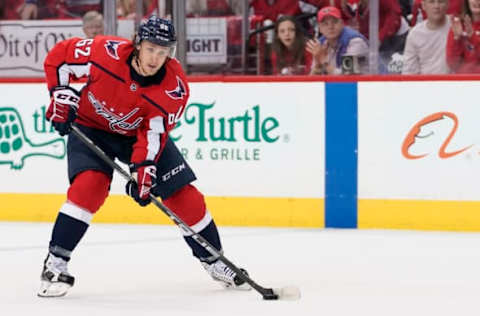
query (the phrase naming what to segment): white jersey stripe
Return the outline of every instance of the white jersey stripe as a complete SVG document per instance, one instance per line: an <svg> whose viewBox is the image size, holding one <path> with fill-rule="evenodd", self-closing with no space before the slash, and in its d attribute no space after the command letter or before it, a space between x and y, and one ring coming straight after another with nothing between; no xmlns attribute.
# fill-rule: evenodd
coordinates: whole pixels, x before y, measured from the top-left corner
<svg viewBox="0 0 480 316"><path fill-rule="evenodd" d="M146 160L154 160L159 151L161 146L160 141L160 134L165 132L163 117L157 116L152 118L149 122L150 130L147 131L147 155Z"/></svg>
<svg viewBox="0 0 480 316"><path fill-rule="evenodd" d="M60 210L60 212L69 216L85 223L89 225L93 217L93 214L82 208L76 205L71 202L67 201L62 206Z"/></svg>
<svg viewBox="0 0 480 316"><path fill-rule="evenodd" d="M190 226L194 232L198 233L200 232L208 226L212 220L212 217L208 210L206 210L206 212L204 216L200 221L195 224L191 226ZM191 236L192 234L183 230L181 230L184 236Z"/></svg>
<svg viewBox="0 0 480 316"><path fill-rule="evenodd" d="M59 85L64 86L68 85L70 80L70 74L76 75L74 76L78 78L79 78L83 76L88 76L90 73L90 69L91 65L92 64L88 63L86 64L78 65L77 63L76 65L64 64L57 69L58 73Z"/></svg>

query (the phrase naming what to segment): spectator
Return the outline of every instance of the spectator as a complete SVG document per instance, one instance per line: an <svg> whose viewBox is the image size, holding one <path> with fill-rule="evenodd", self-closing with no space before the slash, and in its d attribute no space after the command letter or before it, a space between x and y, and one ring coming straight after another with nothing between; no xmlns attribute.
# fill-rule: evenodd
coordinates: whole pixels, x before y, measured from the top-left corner
<svg viewBox="0 0 480 316"><path fill-rule="evenodd" d="M57 10L55 1L49 0L25 0L23 4L18 8L18 12L20 19L25 20L37 19L41 19L56 18L57 16Z"/></svg>
<svg viewBox="0 0 480 316"><path fill-rule="evenodd" d="M427 17L426 11L422 9L422 0L414 0L412 11L412 17L410 23L411 26L415 26L418 23L426 19ZM447 12L448 15L460 15L462 10L463 0L449 0L449 4Z"/></svg>
<svg viewBox="0 0 480 316"><path fill-rule="evenodd" d="M345 25L349 26L357 30L368 38L369 34L369 0L335 0L336 7L341 10ZM398 32L401 25L401 20L402 12L397 0L379 0L379 38L380 42L384 42L388 38L393 36Z"/></svg>
<svg viewBox="0 0 480 316"><path fill-rule="evenodd" d="M69 18L80 18L87 12L93 10L102 12L102 0L66 0L62 1L50 0L25 0L23 5L19 9L20 18L25 20L32 19L41 19L58 18L62 19Z"/></svg>
<svg viewBox="0 0 480 316"><path fill-rule="evenodd" d="M232 10L234 16L235 15L242 15L243 13L243 4L244 0L229 0L229 5Z"/></svg>
<svg viewBox="0 0 480 316"><path fill-rule="evenodd" d="M277 21L275 25L275 35L271 57L272 67L273 65L273 75L302 75L309 74L312 61L312 57L310 53L306 52L305 47L305 38L301 27L293 17L289 16L281 16Z"/></svg>
<svg viewBox="0 0 480 316"><path fill-rule="evenodd" d="M82 20L83 24L83 30L86 37L87 38L93 38L97 35L103 35L104 33L104 22L102 14L96 11L89 11L83 16Z"/></svg>
<svg viewBox="0 0 480 316"><path fill-rule="evenodd" d="M293 16L295 17L304 13L299 0L250 0L250 8L251 14L263 17L263 26L266 27L274 24L278 18L284 15ZM302 25L304 33L312 34L313 27L306 18L305 20L298 22ZM315 7L330 0L307 0L301 2L304 4L309 4L314 11ZM267 38L272 38L274 35L273 29L267 32Z"/></svg>
<svg viewBox="0 0 480 316"><path fill-rule="evenodd" d="M422 0L422 7L427 13L427 20L416 25L408 34L404 54L403 70L402 71L403 74L445 74L450 73L446 61L446 48L447 38L450 27L449 19L447 18L448 0Z"/></svg>
<svg viewBox="0 0 480 316"><path fill-rule="evenodd" d="M19 12L22 9L20 8L24 5L21 3L17 3L20 1L16 0L3 0L5 1L0 1L0 20L13 20L20 19Z"/></svg>
<svg viewBox="0 0 480 316"><path fill-rule="evenodd" d="M339 9L332 6L321 8L318 13L317 18L319 26L319 30L322 35L319 40L315 39L307 41L307 51L311 53L313 57L313 64L311 74L342 74L341 66L342 60L342 56L354 56L359 59L366 59L368 55L368 40L359 32L347 26L345 26ZM364 62L362 66L361 72L365 73L368 67L368 63Z"/></svg>
<svg viewBox="0 0 480 316"><path fill-rule="evenodd" d="M64 7L60 6L59 9L59 18L80 18L84 16L88 11L92 11L103 12L103 0L64 0Z"/></svg>
<svg viewBox="0 0 480 316"><path fill-rule="evenodd" d="M480 2L477 0L465 0L465 5L461 17L453 17L451 21L451 28L448 35L447 44L447 62L451 70L456 73L480 73Z"/></svg>
<svg viewBox="0 0 480 316"><path fill-rule="evenodd" d="M186 0L186 10L187 16L191 17L204 16L225 16L232 15L233 13L232 9L229 4L226 0Z"/></svg>
<svg viewBox="0 0 480 316"><path fill-rule="evenodd" d="M118 17L121 17L127 19L135 19L136 15L136 0L117 0L117 13ZM142 3L142 12L145 17L151 15L152 12L157 9L157 1L143 0Z"/></svg>
<svg viewBox="0 0 480 316"><path fill-rule="evenodd" d="M407 34L409 29L408 22L403 18L401 9L398 0L379 0L379 32L381 68L385 68L381 72L386 72L386 67L391 60L394 54L403 52ZM369 37L369 0L331 0L335 2L335 6L341 10L345 25L357 30L367 38Z"/></svg>
<svg viewBox="0 0 480 316"><path fill-rule="evenodd" d="M302 13L298 0L250 0L250 6L253 10L253 14L263 16L265 20L270 20L273 22L275 22L279 16L284 15L294 16Z"/></svg>

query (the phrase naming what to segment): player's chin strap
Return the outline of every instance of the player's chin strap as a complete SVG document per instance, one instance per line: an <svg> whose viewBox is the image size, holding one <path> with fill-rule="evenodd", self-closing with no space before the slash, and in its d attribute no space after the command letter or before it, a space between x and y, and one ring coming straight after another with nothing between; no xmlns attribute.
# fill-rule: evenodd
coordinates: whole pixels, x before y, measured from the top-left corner
<svg viewBox="0 0 480 316"><path fill-rule="evenodd" d="M222 261L227 266L236 273L237 276L245 282L252 286L255 290L261 294L265 300L290 299L298 299L300 295L298 288L294 287L287 287L276 289L262 287L252 280L249 276L245 274L234 264L229 260L218 250L213 246L203 237L197 233L172 211L155 197L151 192L150 197L153 204L166 214L172 221L188 234L201 246L205 249L215 258ZM128 181L136 181L129 173L111 159L84 134L77 126L73 125L72 128L72 133L76 136L90 149L111 167L119 173L124 178Z"/></svg>

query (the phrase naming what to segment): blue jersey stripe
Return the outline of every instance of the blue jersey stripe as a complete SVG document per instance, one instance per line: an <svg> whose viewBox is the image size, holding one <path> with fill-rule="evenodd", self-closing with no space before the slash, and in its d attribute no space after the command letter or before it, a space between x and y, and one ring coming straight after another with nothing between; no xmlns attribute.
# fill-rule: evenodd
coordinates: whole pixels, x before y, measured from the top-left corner
<svg viewBox="0 0 480 316"><path fill-rule="evenodd" d="M341 82L343 83L326 83L325 138L326 171L325 180L325 227L336 228L357 228L357 160L358 137L357 110L357 83Z"/></svg>

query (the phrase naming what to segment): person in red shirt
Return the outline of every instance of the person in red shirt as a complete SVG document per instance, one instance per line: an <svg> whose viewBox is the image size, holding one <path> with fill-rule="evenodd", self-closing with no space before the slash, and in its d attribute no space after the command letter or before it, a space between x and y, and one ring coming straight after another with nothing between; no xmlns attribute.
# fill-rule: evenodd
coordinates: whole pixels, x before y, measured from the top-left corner
<svg viewBox="0 0 480 316"><path fill-rule="evenodd" d="M25 0L23 5L18 10L21 19L27 20L32 19L62 19L81 18L87 11L95 11L102 12L103 10L102 0L29 0Z"/></svg>
<svg viewBox="0 0 480 316"><path fill-rule="evenodd" d="M335 0L335 6L341 10L345 25L349 26L358 31L368 38L369 36L369 5L368 0ZM400 6L396 0L379 0L379 38L380 42L384 42L387 39L395 35L399 29L401 24L401 18L402 14Z"/></svg>
<svg viewBox="0 0 480 316"><path fill-rule="evenodd" d="M480 0L467 0L463 13L460 17L458 16L452 17L451 22L451 28L447 40L447 62L453 73L480 73Z"/></svg>
<svg viewBox="0 0 480 316"><path fill-rule="evenodd" d="M136 181L128 181L126 191L141 207L151 203L150 194L161 197L165 205L220 252L222 248L216 225L206 207L204 197L191 183L197 178L169 136L185 109L190 92L186 77L179 62L173 58L176 45L176 37L173 25L170 21L153 16L141 24L133 41L113 36L97 36L93 39L72 38L58 43L48 54L44 62L46 79L52 100L47 111L47 117L61 136L68 134L68 174L70 182L66 201L61 207L53 228L47 256L41 274L41 285L38 295L42 297L64 296L74 283L74 277L68 272L67 265L73 251L84 235L94 214L98 211L108 195L113 173L113 169L94 153L74 134L69 134L73 123L112 159L117 159L129 165L132 176ZM184 239L212 278L226 287L238 289L250 289L249 285L238 278L235 272L197 243L190 234L184 232ZM86 86L79 92L68 85L70 78L89 77Z"/></svg>
<svg viewBox="0 0 480 316"><path fill-rule="evenodd" d="M408 23L403 18L401 8L397 0L379 0L379 36L380 72L382 73L387 72L388 65L392 60L392 56L396 53L402 54L404 48L408 31ZM369 37L369 0L335 0L336 6L342 11L342 15L345 25L357 30L368 39Z"/></svg>
<svg viewBox="0 0 480 316"><path fill-rule="evenodd" d="M312 55L305 50L305 38L301 27L293 17L289 16L282 16L277 21L275 27L275 37L273 43L271 58L273 71L272 71L274 75L306 75L310 73L310 71L312 60Z"/></svg>
<svg viewBox="0 0 480 316"><path fill-rule="evenodd" d="M263 16L265 20L270 20L273 22L275 22L279 16L284 15L294 16L302 13L298 0L250 0L250 6L253 10L253 14Z"/></svg>
<svg viewBox="0 0 480 316"><path fill-rule="evenodd" d="M232 9L229 4L226 0L190 0L186 2L186 13L188 17L196 17L203 16L201 17L210 16L225 16L232 15L233 13Z"/></svg>
<svg viewBox="0 0 480 316"><path fill-rule="evenodd" d="M0 1L0 19L3 20L16 20L20 19L20 15L19 13L24 5L18 2L18 0L3 0L5 1Z"/></svg>

